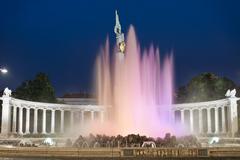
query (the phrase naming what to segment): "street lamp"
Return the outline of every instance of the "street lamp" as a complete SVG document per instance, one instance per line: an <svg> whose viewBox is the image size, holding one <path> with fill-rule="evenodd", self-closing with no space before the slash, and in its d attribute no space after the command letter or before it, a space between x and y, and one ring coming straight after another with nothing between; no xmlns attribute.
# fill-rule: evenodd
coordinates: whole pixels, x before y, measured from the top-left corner
<svg viewBox="0 0 240 160"><path fill-rule="evenodd" d="M0 68L0 72L4 74L5 74L9 71L5 68Z"/></svg>

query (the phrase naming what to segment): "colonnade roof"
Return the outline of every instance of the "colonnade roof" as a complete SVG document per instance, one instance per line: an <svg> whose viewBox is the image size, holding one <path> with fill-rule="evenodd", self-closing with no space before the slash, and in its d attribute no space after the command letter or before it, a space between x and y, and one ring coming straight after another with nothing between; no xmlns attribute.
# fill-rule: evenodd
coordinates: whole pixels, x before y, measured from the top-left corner
<svg viewBox="0 0 240 160"><path fill-rule="evenodd" d="M230 105L228 104L230 103L228 98L224 98L226 99L214 100L214 101L198 102L188 103L174 104L172 105L174 110L188 109L192 109L198 107L197 109L203 108L214 107L218 107Z"/></svg>
<svg viewBox="0 0 240 160"><path fill-rule="evenodd" d="M17 98L10 97L11 99L11 101L10 101L12 105L25 107L29 108L48 109L53 109L76 110L84 110L89 111L93 110L96 111L100 111L105 110L106 107L100 105L92 104L68 104L50 103L40 102L30 101L19 99L15 99ZM172 108L173 110L192 109L198 109L202 108L202 109L210 107L217 107L226 106L230 103L228 98L223 99L211 101L203 102L186 103L176 104L172 104ZM235 97L238 99L240 98Z"/></svg>
<svg viewBox="0 0 240 160"><path fill-rule="evenodd" d="M23 100L21 99L11 98L10 104L19 107L33 108L40 109L51 109L62 110L60 109L67 110L77 110L94 111L101 111L105 110L105 107L100 105L74 105L66 104L52 103L38 102Z"/></svg>

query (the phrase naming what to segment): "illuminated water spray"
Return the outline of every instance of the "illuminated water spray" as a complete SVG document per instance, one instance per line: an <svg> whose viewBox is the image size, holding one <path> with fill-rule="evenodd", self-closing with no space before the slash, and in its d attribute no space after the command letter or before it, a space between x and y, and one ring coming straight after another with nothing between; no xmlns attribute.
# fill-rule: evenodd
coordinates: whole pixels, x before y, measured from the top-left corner
<svg viewBox="0 0 240 160"><path fill-rule="evenodd" d="M101 51L102 52L97 59L97 82L96 86L97 86L98 99L99 105L104 105L108 111L108 121L106 125L100 129L106 134L124 134L122 135L133 133L150 135L151 136L161 136L168 132L175 133L176 125L175 127L172 121L172 117L171 109L173 93L173 62L172 55L168 56L164 59L160 65L160 57L159 50L153 46L149 49L142 52L136 38L134 27L130 26L129 31L127 35L127 39L125 44L124 34L122 33L118 15L116 11L116 24L114 30L116 34L117 47L117 51L111 60L109 53L109 44L108 39L105 46Z"/></svg>

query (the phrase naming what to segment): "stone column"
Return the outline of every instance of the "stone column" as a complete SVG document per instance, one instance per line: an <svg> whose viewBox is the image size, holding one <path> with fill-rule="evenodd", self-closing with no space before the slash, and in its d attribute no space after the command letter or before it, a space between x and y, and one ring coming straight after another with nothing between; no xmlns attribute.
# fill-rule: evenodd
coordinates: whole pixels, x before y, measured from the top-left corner
<svg viewBox="0 0 240 160"><path fill-rule="evenodd" d="M203 121L202 116L202 109L199 109L199 133L200 135L203 131L203 124L202 119Z"/></svg>
<svg viewBox="0 0 240 160"><path fill-rule="evenodd" d="M184 110L181 110L181 122L183 126L184 124L184 120L185 122L184 117Z"/></svg>
<svg viewBox="0 0 240 160"><path fill-rule="evenodd" d="M70 111L70 130L73 130L74 118L74 112L72 111Z"/></svg>
<svg viewBox="0 0 240 160"><path fill-rule="evenodd" d="M43 109L43 113L42 126L42 134L46 134L46 109Z"/></svg>
<svg viewBox="0 0 240 160"><path fill-rule="evenodd" d="M61 110L61 125L60 132L63 133L64 133L64 110Z"/></svg>
<svg viewBox="0 0 240 160"><path fill-rule="evenodd" d="M215 134L219 134L219 120L218 111L218 107L215 107Z"/></svg>
<svg viewBox="0 0 240 160"><path fill-rule="evenodd" d="M37 131L38 125L38 109L34 109L34 127L33 125L34 130L33 133L36 134L38 133L38 129Z"/></svg>
<svg viewBox="0 0 240 160"><path fill-rule="evenodd" d="M101 111L100 114L100 119L101 117L100 122L103 123L104 123L104 111Z"/></svg>
<svg viewBox="0 0 240 160"><path fill-rule="evenodd" d="M237 102L240 98L238 98L234 96L235 97L232 97L228 98L230 103L229 110L229 117L227 117L228 119L229 129L231 136L232 137L236 136L235 135L238 131L238 121L237 106Z"/></svg>
<svg viewBox="0 0 240 160"><path fill-rule="evenodd" d="M19 119L18 132L19 134L23 134L22 127L23 113L23 108L21 107L19 107Z"/></svg>
<svg viewBox="0 0 240 160"><path fill-rule="evenodd" d="M193 133L194 132L193 123L193 109L190 109L190 132Z"/></svg>
<svg viewBox="0 0 240 160"><path fill-rule="evenodd" d="M2 135L7 136L10 131L11 113L10 115L11 111L10 102L11 97L4 95L2 97L2 117L1 132Z"/></svg>
<svg viewBox="0 0 240 160"><path fill-rule="evenodd" d="M222 119L222 133L226 133L226 127L225 114L225 107L223 106L221 107Z"/></svg>
<svg viewBox="0 0 240 160"><path fill-rule="evenodd" d="M29 129L30 123L30 108L26 108L26 128L25 133L28 134L30 133Z"/></svg>
<svg viewBox="0 0 240 160"><path fill-rule="evenodd" d="M91 111L91 120L93 123L94 119L94 111Z"/></svg>
<svg viewBox="0 0 240 160"><path fill-rule="evenodd" d="M207 108L207 133L210 134L212 133L211 124L211 111L210 113L211 109L212 108Z"/></svg>
<svg viewBox="0 0 240 160"><path fill-rule="evenodd" d="M13 117L12 128L12 132L15 133L16 133L16 126L17 118L16 120L17 116L17 107L15 106L13 106Z"/></svg>
<svg viewBox="0 0 240 160"><path fill-rule="evenodd" d="M51 113L51 133L54 134L55 132L55 110L52 110Z"/></svg>
<svg viewBox="0 0 240 160"><path fill-rule="evenodd" d="M81 110L81 123L83 127L84 121L84 110Z"/></svg>

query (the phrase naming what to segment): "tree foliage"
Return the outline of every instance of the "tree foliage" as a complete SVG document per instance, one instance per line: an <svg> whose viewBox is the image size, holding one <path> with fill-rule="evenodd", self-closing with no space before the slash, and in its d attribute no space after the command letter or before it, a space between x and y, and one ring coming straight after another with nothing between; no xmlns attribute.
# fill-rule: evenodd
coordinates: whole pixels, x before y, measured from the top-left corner
<svg viewBox="0 0 240 160"><path fill-rule="evenodd" d="M35 78L36 79L30 80L28 80L24 82L18 87L17 88L14 93L13 96L17 98L26 100L44 102L56 102L55 94L53 86L52 86L48 77L45 73L38 73Z"/></svg>
<svg viewBox="0 0 240 160"><path fill-rule="evenodd" d="M196 102L214 100L220 99L225 97L225 94L228 89L238 88L236 84L231 80L225 77L219 77L212 73L203 73L191 79L189 83L185 86L180 87L177 93L177 99L176 99L178 103L189 102Z"/></svg>

